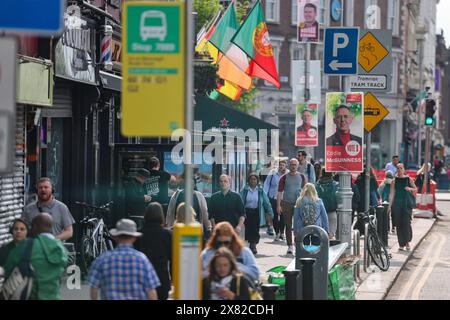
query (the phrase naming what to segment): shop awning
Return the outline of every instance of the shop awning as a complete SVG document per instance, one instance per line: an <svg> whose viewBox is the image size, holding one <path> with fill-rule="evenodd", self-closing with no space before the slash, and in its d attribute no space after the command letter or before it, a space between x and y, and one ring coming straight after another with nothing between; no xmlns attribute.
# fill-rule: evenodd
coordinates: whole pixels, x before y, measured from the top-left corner
<svg viewBox="0 0 450 320"><path fill-rule="evenodd" d="M216 132L232 132L237 129L241 129L245 132L249 129L255 129L257 132L261 129L269 130L278 129L278 127L247 114L229 107L203 96L196 96L196 105L194 111L194 121L202 121L202 131L204 132L211 129Z"/></svg>

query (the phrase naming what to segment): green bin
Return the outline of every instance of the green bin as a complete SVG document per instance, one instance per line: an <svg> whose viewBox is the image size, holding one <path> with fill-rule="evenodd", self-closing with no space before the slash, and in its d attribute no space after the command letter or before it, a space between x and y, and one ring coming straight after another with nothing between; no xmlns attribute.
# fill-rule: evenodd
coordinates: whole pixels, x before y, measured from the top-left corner
<svg viewBox="0 0 450 320"><path fill-rule="evenodd" d="M355 300L355 296L356 290L355 288L353 267L346 267L337 263L329 272L328 275L328 300Z"/></svg>
<svg viewBox="0 0 450 320"><path fill-rule="evenodd" d="M275 298L277 300L285 300L285 278L283 272L287 267L288 266L279 266L272 268L266 272L269 274L268 281L268 283L272 284L276 284L279 285L279 289L277 291Z"/></svg>

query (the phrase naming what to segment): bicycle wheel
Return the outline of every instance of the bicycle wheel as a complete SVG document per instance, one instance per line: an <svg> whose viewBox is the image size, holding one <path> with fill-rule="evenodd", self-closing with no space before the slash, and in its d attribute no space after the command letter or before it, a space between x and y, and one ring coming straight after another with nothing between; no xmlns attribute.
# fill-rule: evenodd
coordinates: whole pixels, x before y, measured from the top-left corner
<svg viewBox="0 0 450 320"><path fill-rule="evenodd" d="M94 260L95 259L93 251L93 244L91 238L85 235L82 237L81 244L81 248L80 252L81 256L81 263L83 270L86 274L89 270L90 266Z"/></svg>
<svg viewBox="0 0 450 320"><path fill-rule="evenodd" d="M368 249L370 256L379 269L386 272L389 268L390 264L389 256L386 248L379 238L375 231L370 231L368 237Z"/></svg>

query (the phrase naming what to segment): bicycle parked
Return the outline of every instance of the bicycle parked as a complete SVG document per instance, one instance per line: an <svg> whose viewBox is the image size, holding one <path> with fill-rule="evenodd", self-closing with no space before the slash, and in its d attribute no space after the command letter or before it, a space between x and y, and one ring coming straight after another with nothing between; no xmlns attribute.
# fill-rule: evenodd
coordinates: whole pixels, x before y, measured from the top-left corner
<svg viewBox="0 0 450 320"><path fill-rule="evenodd" d="M385 271L389 270L390 264L390 259L391 257L386 247L379 237L375 223L376 216L369 213L374 213L375 208L371 207L368 211L357 214L357 220L355 224L358 229L364 229L365 224L368 223L368 230L367 241L368 251L371 258L375 264L380 270ZM364 234L363 230L360 230L361 234Z"/></svg>
<svg viewBox="0 0 450 320"><path fill-rule="evenodd" d="M87 215L80 221L82 228L82 234L80 254L82 267L85 272L88 272L90 266L95 259L103 253L109 250L113 250L113 245L112 238L106 225L103 219L103 214L108 214L113 203L112 201L101 206L94 206L86 203L76 202L75 203L87 209L88 211Z"/></svg>

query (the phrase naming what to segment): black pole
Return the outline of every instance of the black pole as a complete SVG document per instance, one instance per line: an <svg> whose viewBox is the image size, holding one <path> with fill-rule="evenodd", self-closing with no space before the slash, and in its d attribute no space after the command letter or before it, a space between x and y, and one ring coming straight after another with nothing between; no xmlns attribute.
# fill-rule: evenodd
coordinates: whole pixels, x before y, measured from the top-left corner
<svg viewBox="0 0 450 320"><path fill-rule="evenodd" d="M275 284L264 284L261 286L263 295L263 300L275 300L276 293L279 288L279 285Z"/></svg>
<svg viewBox="0 0 450 320"><path fill-rule="evenodd" d="M282 272L285 276L285 300L297 300L297 278L300 272L299 270L286 271L286 270Z"/></svg>
<svg viewBox="0 0 450 320"><path fill-rule="evenodd" d="M314 264L316 261L316 259L310 258L302 258L304 259L300 259L300 261L302 265L302 278L303 296L303 300L314 300L313 293L314 293L313 288L314 279L313 278L313 268Z"/></svg>

